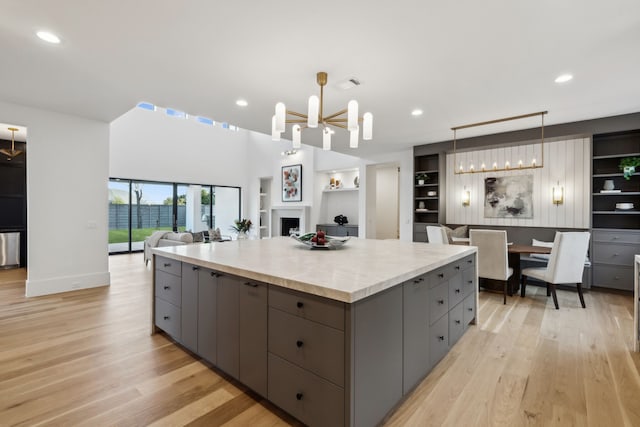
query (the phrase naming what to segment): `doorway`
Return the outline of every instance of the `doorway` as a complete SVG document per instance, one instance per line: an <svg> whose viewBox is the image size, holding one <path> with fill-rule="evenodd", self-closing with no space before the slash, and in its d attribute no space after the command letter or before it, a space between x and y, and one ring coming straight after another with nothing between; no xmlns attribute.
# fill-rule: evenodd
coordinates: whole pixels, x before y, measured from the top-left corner
<svg viewBox="0 0 640 427"><path fill-rule="evenodd" d="M367 228L366 230L367 238L382 239L399 239L399 181L400 166L396 163L367 166Z"/></svg>

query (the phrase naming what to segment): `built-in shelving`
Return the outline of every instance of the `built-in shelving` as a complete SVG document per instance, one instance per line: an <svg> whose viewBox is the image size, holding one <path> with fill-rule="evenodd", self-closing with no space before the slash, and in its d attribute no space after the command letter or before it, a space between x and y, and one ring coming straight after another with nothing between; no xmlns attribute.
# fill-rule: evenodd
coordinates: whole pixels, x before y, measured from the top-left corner
<svg viewBox="0 0 640 427"><path fill-rule="evenodd" d="M344 188L340 188L328 189L324 189L323 192L330 193L341 192L358 191L359 189L359 187L348 187Z"/></svg>
<svg viewBox="0 0 640 427"><path fill-rule="evenodd" d="M592 262L592 286L603 287L631 291L633 283L633 255L640 252L640 243L640 207L640 173L634 173L626 180L619 166L622 160L629 157L640 157L640 130L593 135L592 156L592 234L590 255ZM615 208L618 203L633 203L634 210L620 210ZM621 192L611 192L601 193L599 189L604 189L605 181Z"/></svg>
<svg viewBox="0 0 640 427"><path fill-rule="evenodd" d="M426 225L439 223L440 195L440 187L439 154L430 154L426 155L414 155L414 187L413 208L414 224L413 241L427 241L426 232Z"/></svg>
<svg viewBox="0 0 640 427"><path fill-rule="evenodd" d="M271 238L271 229L270 231L271 224L270 211L271 199L270 195L272 180L272 178L261 178L260 181L259 204L259 223L258 228L259 238Z"/></svg>

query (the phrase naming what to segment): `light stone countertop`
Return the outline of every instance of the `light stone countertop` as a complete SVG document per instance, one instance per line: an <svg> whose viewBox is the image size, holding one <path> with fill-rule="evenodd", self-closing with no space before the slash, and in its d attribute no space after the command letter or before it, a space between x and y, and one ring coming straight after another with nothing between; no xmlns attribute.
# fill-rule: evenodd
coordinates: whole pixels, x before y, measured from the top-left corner
<svg viewBox="0 0 640 427"><path fill-rule="evenodd" d="M192 244L152 249L155 254L231 274L349 303L360 300L476 252L476 247L458 245L442 245L406 242L395 240L380 240L352 238L341 248L328 250L312 249L286 236L269 239Z"/></svg>

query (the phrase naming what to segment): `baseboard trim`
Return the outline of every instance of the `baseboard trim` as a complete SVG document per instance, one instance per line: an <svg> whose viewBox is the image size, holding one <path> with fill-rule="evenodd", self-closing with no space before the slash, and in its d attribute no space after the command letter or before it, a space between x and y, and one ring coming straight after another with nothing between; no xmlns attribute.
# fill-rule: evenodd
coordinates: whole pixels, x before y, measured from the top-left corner
<svg viewBox="0 0 640 427"><path fill-rule="evenodd" d="M26 289L25 296L30 297L39 296L92 288L110 285L110 273L108 272L87 274L83 275L65 276L42 280L26 280Z"/></svg>

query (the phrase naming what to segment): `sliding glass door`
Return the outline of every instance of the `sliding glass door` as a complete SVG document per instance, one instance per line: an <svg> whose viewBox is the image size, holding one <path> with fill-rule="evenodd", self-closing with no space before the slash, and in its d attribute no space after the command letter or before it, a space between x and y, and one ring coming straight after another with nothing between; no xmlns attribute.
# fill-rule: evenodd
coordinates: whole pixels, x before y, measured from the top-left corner
<svg viewBox="0 0 640 427"><path fill-rule="evenodd" d="M145 238L157 231L186 231L197 232L219 227L223 234L229 234L233 221L240 218L240 188L195 184L166 183L123 179L109 179L109 253L123 253L143 250Z"/></svg>

